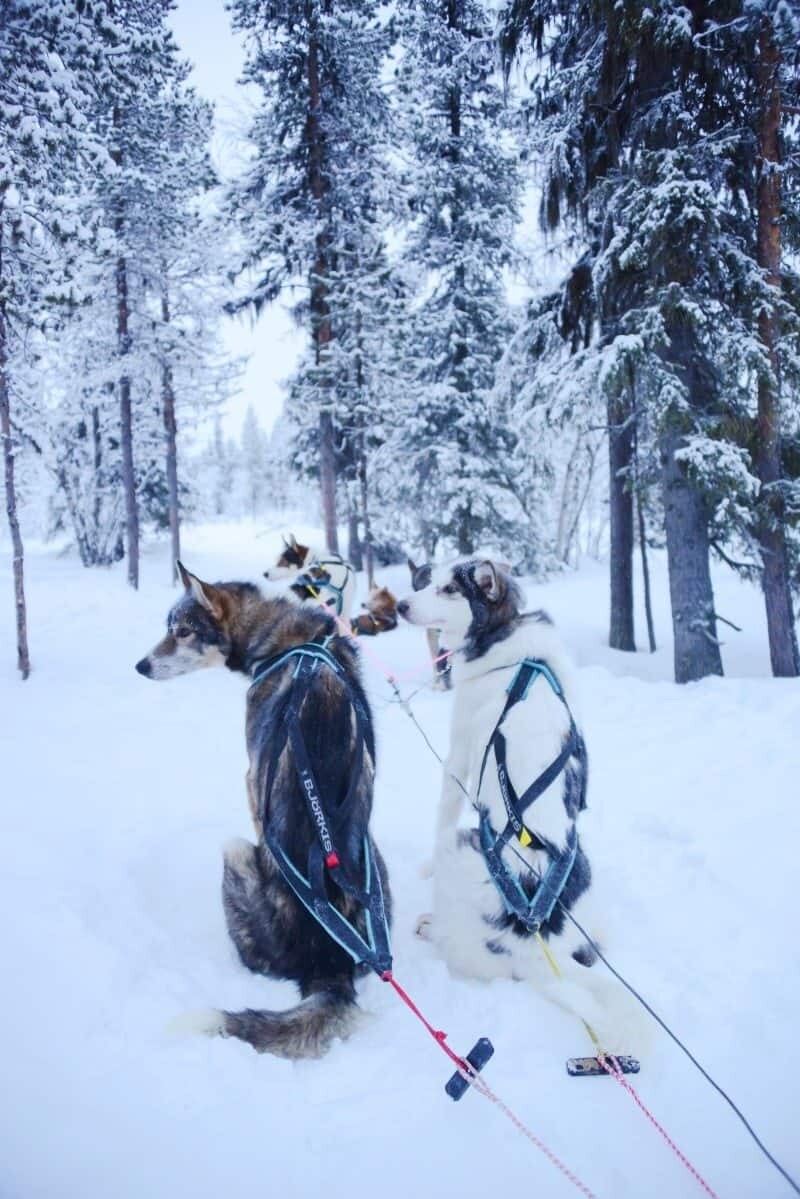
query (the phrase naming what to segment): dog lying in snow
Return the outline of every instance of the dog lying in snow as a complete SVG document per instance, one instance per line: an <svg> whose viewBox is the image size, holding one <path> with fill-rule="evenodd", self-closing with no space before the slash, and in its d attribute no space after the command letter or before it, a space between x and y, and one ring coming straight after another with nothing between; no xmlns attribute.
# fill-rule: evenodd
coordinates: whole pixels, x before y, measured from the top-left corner
<svg viewBox="0 0 800 1199"><path fill-rule="evenodd" d="M362 606L366 610L351 620L351 631L357 635L366 636L374 636L380 633L391 631L397 627L397 602L395 597L389 589L372 584L368 599Z"/></svg>
<svg viewBox="0 0 800 1199"><path fill-rule="evenodd" d="M562 691L566 705L545 677L536 677L524 698L510 708L502 726L506 747L506 776L520 796L559 756L568 737L575 748L562 769L524 813L524 824L533 836L526 848L516 837L500 851L500 859L519 882L525 897L532 902L552 860L566 850L570 829L585 804L587 760L582 738L570 722L574 704L571 669L550 619L542 612L523 613L521 593L514 581L491 561L473 561L435 570L428 585L398 603L398 612L410 623L439 631L455 648L452 671L455 694L449 753L444 770L433 861L434 913L421 918L417 931L434 942L454 974L487 980L500 977L531 982L550 999L592 1024L607 1051L620 1050L619 993L593 970L597 955L564 913L570 910L594 940L591 900L591 869L579 837L573 863L559 899L540 931L562 974L557 978L530 929L508 909L489 872L478 829L458 828L466 796L487 815L490 828L500 834L509 819L494 758L488 754L479 791L483 757L508 698L507 690L524 658L543 663Z"/></svg>
<svg viewBox="0 0 800 1199"><path fill-rule="evenodd" d="M275 565L262 573L270 581L291 579L290 590L300 601L325 605L344 620L349 622L355 595L355 574L352 566L336 552L322 551L298 543L294 535L290 534L289 538L284 540L284 547Z"/></svg>
<svg viewBox="0 0 800 1199"><path fill-rule="evenodd" d="M334 1038L348 1035L357 1013L354 985L356 974L364 973L308 912L283 877L265 839L260 816L270 777L268 825L292 859L304 869L317 836L299 780L293 742L285 737L284 722L297 660L293 658L252 683L247 694L246 736L249 759L247 791L258 844L237 840L224 851L223 900L228 929L244 965L254 972L297 982L303 1002L288 1011L212 1012L185 1026L204 1033L238 1037L258 1050L290 1058L321 1056ZM161 681L208 666L224 665L251 678L259 665L295 646L321 641L337 632L333 616L320 606L299 606L285 597L264 598L255 586L245 583L206 584L180 566L185 592L167 615L167 635L135 667L143 676ZM364 878L364 833L371 813L374 772L374 743L369 707L359 679L357 652L350 639L333 636L328 648L347 680L326 666L313 673L297 717L311 769L329 813L336 813L336 848L349 875ZM330 901L365 937L365 911L328 876L325 884ZM383 889L387 917L391 910L384 862L370 837L369 842ZM367 722L363 742L359 747L351 695L355 695ZM273 748L280 750L272 772Z"/></svg>

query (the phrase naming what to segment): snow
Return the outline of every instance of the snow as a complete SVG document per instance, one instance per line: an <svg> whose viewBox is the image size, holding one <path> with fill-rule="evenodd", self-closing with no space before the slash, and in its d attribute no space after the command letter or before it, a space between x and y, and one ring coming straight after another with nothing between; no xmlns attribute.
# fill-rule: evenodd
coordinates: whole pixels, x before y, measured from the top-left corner
<svg viewBox="0 0 800 1199"><path fill-rule="evenodd" d="M251 834L244 791L243 681L214 670L158 685L137 677L132 664L158 639L172 599L164 547L145 553L140 594L126 588L123 568L90 571L50 548L29 546L28 582L34 674L23 686L13 672L9 559L0 557L0 750L6 807L0 892L6 971L0 1000L5 1041L0 1192L6 1199L161 1199L181 1192L202 1199L238 1193L351 1196L538 1194L556 1199L576 1192L485 1100L472 1093L456 1106L443 1093L450 1065L389 989L371 978L360 989L367 1017L355 1035L321 1061L295 1064L259 1056L240 1042L175 1037L166 1027L182 1011L211 1006L291 1006L295 989L251 975L238 962L225 932L219 890L223 842ZM656 554L653 568L659 653L623 655L604 648L607 570L597 563L528 590L531 603L548 607L577 657L591 768L585 835L606 906L608 954L733 1094L773 1152L798 1174L796 1007L800 958L794 920L800 684L769 679L760 595L726 574L716 578L718 611L744 628L724 649L728 677L679 688L670 682L665 562ZM564 1058L591 1052L581 1026L518 984L455 981L411 930L431 895L420 869L430 852L440 769L373 665L366 665L380 743L374 829L388 862L396 904L395 975L459 1052L485 1034L496 1044L486 1080L598 1195L678 1198L701 1192L629 1099L610 1079L570 1080ZM639 1093L721 1197L777 1197L788 1193L723 1103L658 1029L629 1049L643 1058ZM201 577L256 577L273 558L279 532L261 536L248 524L186 529L184 559ZM440 750L446 747L449 697L427 690L424 636L407 626L368 645L399 672L421 667L414 711ZM380 571L380 581L405 591L405 569Z"/></svg>

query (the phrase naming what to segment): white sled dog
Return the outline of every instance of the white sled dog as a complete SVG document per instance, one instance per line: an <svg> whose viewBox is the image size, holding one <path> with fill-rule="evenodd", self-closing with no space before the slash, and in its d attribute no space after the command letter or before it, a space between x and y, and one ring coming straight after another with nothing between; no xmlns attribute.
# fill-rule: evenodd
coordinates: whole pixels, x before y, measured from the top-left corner
<svg viewBox="0 0 800 1199"><path fill-rule="evenodd" d="M288 539L284 538L284 547L275 565L263 572L265 578L271 581L286 579L291 580L289 590L302 602L321 603L349 624L354 602L356 587L355 573L351 564L340 555L332 551L322 551L299 543L291 533Z"/></svg>
<svg viewBox="0 0 800 1199"><path fill-rule="evenodd" d="M412 624L440 629L448 645L455 646L452 671L455 692L449 753L444 770L433 863L434 911L421 919L417 931L434 942L454 975L485 980L504 978L530 982L546 997L590 1024L608 1052L630 1051L631 1015L624 993L594 969L597 954L564 913L570 911L595 941L591 900L591 869L576 828L585 803L587 755L577 722L571 668L549 617L541 611L522 613L520 588L500 567L488 560L461 563L434 571L430 585L398 603L398 612ZM506 877L506 886L543 919L539 932L561 973L558 978L531 929L506 903L492 874ZM523 813L521 836L512 834L509 812L501 788L522 800L527 789L539 779L545 786ZM458 780L479 812L479 828L458 827L467 798ZM496 758L493 736L500 722L502 755ZM517 701L508 706L511 682L517 680ZM537 664L520 677L517 673L527 659ZM498 864L490 871L493 843L504 831L494 847Z"/></svg>

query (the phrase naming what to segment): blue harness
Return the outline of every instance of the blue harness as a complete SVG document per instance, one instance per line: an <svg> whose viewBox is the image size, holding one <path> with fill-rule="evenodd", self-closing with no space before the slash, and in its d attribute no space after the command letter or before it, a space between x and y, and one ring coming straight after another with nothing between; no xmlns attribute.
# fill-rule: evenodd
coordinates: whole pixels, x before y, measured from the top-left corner
<svg viewBox="0 0 800 1199"><path fill-rule="evenodd" d="M312 562L308 571L297 576L292 586L298 588L304 588L310 598L318 598L320 592L326 591L331 593L332 599L324 600L324 606L335 610L337 617L342 615L344 600L344 592L352 570L351 564L338 556L336 559L325 559ZM345 568L345 575L341 586L336 585L332 582L330 571L325 567L341 565ZM324 578L314 578L310 572L315 566L323 571Z"/></svg>
<svg viewBox="0 0 800 1199"><path fill-rule="evenodd" d="M570 877L578 851L578 839L575 816L571 818L564 849L560 849L526 828L523 815L565 769L571 757L585 758L585 746L557 678L545 662L526 658L520 664L507 689L507 700L484 752L478 783L478 800L490 749L494 753L499 785L507 816L506 826L499 835L490 823L487 807L479 805L479 841L488 871L507 911L532 932L537 932L549 919ZM569 732L560 753L522 794L518 795L508 775L506 759L506 740L501 727L513 706L525 699L531 686L541 674L564 706L569 717ZM534 846L546 852L551 860L531 899L524 889L518 873L513 873L503 861L502 852L513 836L524 847ZM585 809L585 773L576 810Z"/></svg>
<svg viewBox="0 0 800 1199"><path fill-rule="evenodd" d="M374 858L374 848L366 829L363 835L364 878L362 887L344 870L335 842L355 797L361 774L365 743L374 757L374 744L370 720L361 698L352 685L342 665L328 649L332 634L321 643L306 642L255 664L251 685L256 685L272 673L294 663L279 734L273 746L259 812L265 842L271 852L282 875L294 894L325 931L357 964L365 963L382 976L392 965L388 925L380 877ZM347 692L356 720L355 753L347 795L335 810L327 804L317 783L301 730L300 709L314 676L321 667L332 670ZM270 801L279 759L288 743L291 748L296 774L316 836L311 843L304 872L287 854L269 820ZM341 891L351 897L364 911L368 939L364 939L351 922L331 903L326 882L328 875Z"/></svg>

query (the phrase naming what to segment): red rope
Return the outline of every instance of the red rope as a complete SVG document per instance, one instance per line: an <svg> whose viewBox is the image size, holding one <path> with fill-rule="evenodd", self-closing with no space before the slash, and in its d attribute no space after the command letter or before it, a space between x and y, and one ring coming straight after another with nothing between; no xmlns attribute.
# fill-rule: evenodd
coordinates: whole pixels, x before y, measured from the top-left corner
<svg viewBox="0 0 800 1199"><path fill-rule="evenodd" d="M458 1056L446 1043L447 1034L442 1030L437 1030L425 1017L406 991L396 980L390 970L381 975L382 980L390 983L398 995L424 1026L428 1032L455 1065L459 1074L502 1111L518 1131L528 1138L535 1147L588 1199L597 1199L594 1194L516 1115L492 1090L485 1081L466 1060Z"/></svg>
<svg viewBox="0 0 800 1199"><path fill-rule="evenodd" d="M613 1055L606 1056L598 1052L598 1060L603 1067L631 1096L639 1108L684 1166L692 1175L703 1190L714 1199L719 1199L717 1194L671 1138L664 1128L644 1103L638 1093L625 1077L617 1060Z"/></svg>
<svg viewBox="0 0 800 1199"><path fill-rule="evenodd" d="M396 992L460 1071L466 1075L471 1082L477 1076L472 1066L464 1059L458 1056L446 1043L447 1033L441 1030L435 1029L425 1017L409 995L394 977L391 971L385 971L381 976L382 981L389 982Z"/></svg>

